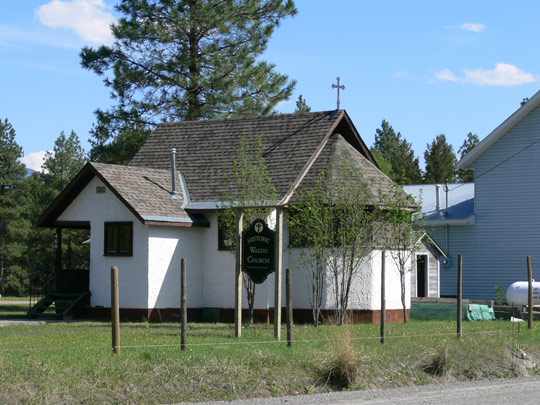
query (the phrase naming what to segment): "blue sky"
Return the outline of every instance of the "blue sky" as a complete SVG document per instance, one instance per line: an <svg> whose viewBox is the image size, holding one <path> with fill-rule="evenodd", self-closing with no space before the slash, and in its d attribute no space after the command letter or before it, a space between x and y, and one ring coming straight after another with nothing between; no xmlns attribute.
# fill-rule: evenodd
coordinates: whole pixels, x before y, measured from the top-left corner
<svg viewBox="0 0 540 405"><path fill-rule="evenodd" d="M296 0L298 15L282 22L275 32L262 59L276 64L276 70L298 81L292 100L278 105L279 112L293 112L298 95L302 94L314 111L335 109L337 93L330 87L338 75L346 88L341 94L341 107L346 109L367 144L372 146L375 132L384 118L411 142L421 161L427 143L443 132L457 151L470 130L484 137L516 109L523 98L532 96L540 87L540 69L537 40L540 36L540 1L454 1L448 2L422 1ZM80 68L79 52L83 45L97 46L112 40L107 26L115 19L114 0L27 0L4 2L0 16L0 73L1 80L0 119L8 118L17 132L17 142L23 146L28 167L39 168L41 155L52 148L60 132L75 130L88 151L88 139L96 108L106 108L112 103L101 78Z"/></svg>

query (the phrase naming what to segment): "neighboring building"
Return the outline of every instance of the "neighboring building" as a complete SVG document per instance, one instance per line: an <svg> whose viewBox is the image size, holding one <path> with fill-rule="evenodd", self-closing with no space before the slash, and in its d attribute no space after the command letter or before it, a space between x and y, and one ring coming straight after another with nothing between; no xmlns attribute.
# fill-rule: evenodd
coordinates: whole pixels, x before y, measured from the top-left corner
<svg viewBox="0 0 540 405"><path fill-rule="evenodd" d="M474 209L474 183L454 183L446 185L436 184L412 185L404 186L404 191L414 197L421 205L421 223L425 228L432 240L424 240L423 248L417 251L417 267L413 270L411 292L412 296L423 297L456 296L457 264L457 253L469 257L474 251L474 244L471 240L473 227L475 222ZM421 289L422 284L426 285L423 296ZM427 275L421 274L425 272L428 267ZM416 277L420 271L420 278Z"/></svg>
<svg viewBox="0 0 540 405"><path fill-rule="evenodd" d="M474 169L475 184L450 184L448 210L446 204L444 186L440 188L440 206L438 211L433 203L436 185L406 186L405 190L415 196L420 194L419 189L423 189L422 198L423 210L428 216L427 224L430 228L430 234L448 255L448 263L441 265L441 296L455 296L457 284L457 254L463 254L463 296L467 298L495 299L498 286L504 292L512 282L527 279L526 256L532 256L533 272L538 273L540 262L540 91L524 102L516 111L486 137L457 164L459 169Z"/></svg>
<svg viewBox="0 0 540 405"><path fill-rule="evenodd" d="M345 111L286 114L260 117L197 121L161 124L153 133L128 166L88 163L39 219L39 226L56 227L90 228L91 234L89 285L93 312L106 314L110 304L110 266L117 265L120 273L120 305L123 316L171 319L178 313L180 298L180 258L186 258L188 269L188 304L191 319L233 320L235 261L232 252L220 249L217 215L226 191L226 175L230 172L235 149L241 136L250 142L262 137L265 157L279 199L270 205L286 209L294 202L297 191L312 183L322 168L329 166L346 152L356 168L378 188L373 191L373 203L377 204L378 192L393 187L392 181L382 173ZM351 308L357 321L376 321L380 315L380 285L381 251L375 250L365 265L351 295ZM293 269L295 315L310 314L310 305L305 276L300 267L298 249L288 248L288 232L285 224L284 236L283 267ZM387 305L389 322L402 320L398 271L388 262L387 267ZM269 319L274 305L274 278L271 274L266 282L257 287L255 306L257 319ZM331 310L334 303L330 292L323 297L323 308ZM171 148L177 151L175 173L171 169ZM244 309L248 305L244 296Z"/></svg>

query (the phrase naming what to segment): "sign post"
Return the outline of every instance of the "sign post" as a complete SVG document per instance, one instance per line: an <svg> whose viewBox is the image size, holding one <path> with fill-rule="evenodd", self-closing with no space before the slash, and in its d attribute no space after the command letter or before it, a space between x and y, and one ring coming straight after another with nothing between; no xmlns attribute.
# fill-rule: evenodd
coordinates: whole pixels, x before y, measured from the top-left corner
<svg viewBox="0 0 540 405"><path fill-rule="evenodd" d="M242 257L243 239L242 241L243 233L243 211L239 208L236 212L236 260L235 283L235 337L241 337L242 319Z"/></svg>

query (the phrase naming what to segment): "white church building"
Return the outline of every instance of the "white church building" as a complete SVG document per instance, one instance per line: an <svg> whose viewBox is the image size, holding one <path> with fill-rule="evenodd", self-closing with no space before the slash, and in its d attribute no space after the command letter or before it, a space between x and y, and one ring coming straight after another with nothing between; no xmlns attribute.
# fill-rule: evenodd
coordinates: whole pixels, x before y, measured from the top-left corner
<svg viewBox="0 0 540 405"><path fill-rule="evenodd" d="M171 123L160 124L128 165L88 163L45 211L38 222L39 226L56 228L61 236L61 228L87 228L91 234L90 263L86 287L90 294L90 312L95 316L110 317L110 268L117 265L119 272L121 318L129 319L179 320L180 294L180 259L184 258L187 264L188 318L192 321L234 321L235 259L234 253L224 248L217 218L226 189L226 176L230 172L235 149L241 137L250 142L262 137L265 159L278 195L276 206L284 209L285 215L283 236L282 267L291 269L293 274L293 302L295 321L311 321L311 309L306 276L300 264L299 249L290 247L288 242L287 209L294 203L295 193L303 187L308 187L323 168L328 166L345 151L364 176L383 187L392 187L393 183L380 169L345 110ZM350 297L351 320L359 322L376 322L380 321L381 267L381 250L375 249L363 266ZM387 257L386 268L386 307L388 322L403 321L399 272ZM274 273L263 284L257 285L255 300L255 321L271 321L274 305ZM323 299L323 308L329 315L334 307L332 293L328 287ZM407 308L410 308L410 282L407 276ZM171 151L176 150L175 168L171 163ZM243 308L247 310L247 301L244 294Z"/></svg>

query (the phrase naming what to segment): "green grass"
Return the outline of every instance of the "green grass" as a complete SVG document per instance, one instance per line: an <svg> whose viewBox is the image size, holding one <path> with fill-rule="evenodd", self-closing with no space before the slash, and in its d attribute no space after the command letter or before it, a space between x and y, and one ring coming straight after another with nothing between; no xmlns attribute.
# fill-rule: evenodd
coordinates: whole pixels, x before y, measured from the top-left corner
<svg viewBox="0 0 540 405"><path fill-rule="evenodd" d="M0 304L0 319L25 319L29 308L28 304L25 305L21 303L20 305L4 304Z"/></svg>
<svg viewBox="0 0 540 405"><path fill-rule="evenodd" d="M28 296L24 297L7 297L4 296L0 297L0 302L5 301L16 301L29 302L29 298Z"/></svg>
<svg viewBox="0 0 540 405"><path fill-rule="evenodd" d="M326 364L343 329L332 326L296 326L295 332L296 343L288 349L285 342L276 343L272 338L273 330L271 324L244 328L242 339L235 339L233 325L215 324L190 324L188 330L189 350L180 352L180 324L126 323L121 325L121 354L111 354L111 329L109 323L89 322L74 322L0 327L0 403L127 403L168 403L186 401L227 400L260 396L295 395L333 390L324 379ZM358 353L359 363L356 380L349 388L356 389L422 384L459 379L497 378L537 372L532 364L540 350L539 333L522 327L519 336L515 328L512 341L512 324L500 321L464 323L464 338L458 341L455 337L455 323L447 321L413 321L406 324L392 324L387 327L387 343L381 345L378 338L379 325L348 325L354 347ZM429 367L445 345L448 368L443 375L433 375ZM532 361L512 358L513 348L524 351Z"/></svg>

